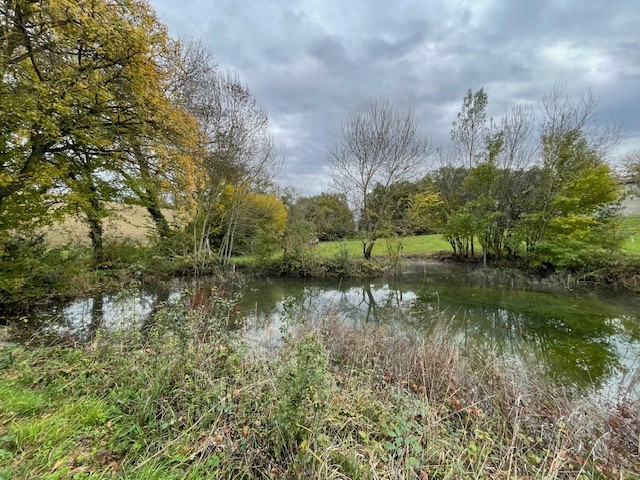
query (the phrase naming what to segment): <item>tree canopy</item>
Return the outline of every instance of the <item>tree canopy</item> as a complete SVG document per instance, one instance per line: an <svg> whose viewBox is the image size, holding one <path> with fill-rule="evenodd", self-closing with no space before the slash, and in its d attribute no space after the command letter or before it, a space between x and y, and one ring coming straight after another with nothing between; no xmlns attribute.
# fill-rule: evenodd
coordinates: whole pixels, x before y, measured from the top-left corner
<svg viewBox="0 0 640 480"><path fill-rule="evenodd" d="M38 216L26 218L18 213L26 203L41 210L43 216L53 204L78 210L90 224L92 241L98 256L101 248L101 218L107 214L103 203L130 191L147 193L147 204L170 180L177 181L183 172L182 166L197 147L197 128L190 115L170 101L164 88L169 73L160 67L158 61L168 50L170 43L164 28L146 2L136 0L110 1L85 1L51 0L44 2L24 0L3 0L0 4L2 23L0 27L0 130L0 216L3 220L2 230L16 222L38 220Z"/></svg>

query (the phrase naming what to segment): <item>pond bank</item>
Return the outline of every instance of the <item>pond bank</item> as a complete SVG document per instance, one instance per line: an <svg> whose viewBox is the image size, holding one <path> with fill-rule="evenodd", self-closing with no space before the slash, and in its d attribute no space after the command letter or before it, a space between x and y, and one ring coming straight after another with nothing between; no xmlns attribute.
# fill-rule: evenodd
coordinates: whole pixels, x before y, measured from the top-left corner
<svg viewBox="0 0 640 480"><path fill-rule="evenodd" d="M249 337L260 337L270 331L277 346L283 324L291 317L314 324L337 318L346 325L381 324L392 326L401 334L408 327L427 337L443 328L454 343L474 344L477 348L516 358L523 362L535 362L551 381L585 390L610 390L640 358L640 298L623 290L600 288L560 288L512 270L476 268L465 265L429 261L415 264L401 276L354 278L309 278L246 276L223 284L218 277L178 278L160 282L128 285L116 291L83 297L9 318L6 340L32 345L58 343L76 345L91 341L99 332L136 328L144 332L153 327L162 308L168 305L215 310L221 307L214 302L219 296L234 304L233 328L246 324Z"/></svg>
<svg viewBox="0 0 640 480"><path fill-rule="evenodd" d="M562 391L534 381L533 366L516 368L507 360L488 354L469 356L437 334L425 339L396 336L384 325L348 326L334 321L317 326L293 324L285 329L282 346L275 350L257 343L247 343L240 331L224 329L227 314L220 309L215 317L205 310L166 306L147 337L136 330L105 332L82 348L0 348L0 478L73 477L93 475L122 478L364 478L630 478L640 473L636 440L640 432L638 404L621 393L610 403L570 398Z"/></svg>
<svg viewBox="0 0 640 480"><path fill-rule="evenodd" d="M184 258L160 261L149 260L132 263L115 264L110 268L102 268L95 270L77 269L76 273L61 272L57 277L65 278L63 282L56 282L39 280L37 285L30 286L24 294L16 293L0 298L0 326L4 317L17 315L75 298L120 289L124 286L163 281L173 278L218 277L222 283L234 281L240 277L257 277L280 276L298 278L361 278L387 276L399 276L416 271L426 265L464 265L492 275L497 271L527 280L549 288L570 289L583 286L604 286L640 292L640 263L631 258L590 272L534 271L517 261L502 261L483 266L480 258L474 259L460 259L447 252L404 256L394 260L384 257L377 257L368 261L358 258L321 258L314 256L295 262L274 261L261 265L250 262L233 267L232 271L220 269L216 264L197 270Z"/></svg>

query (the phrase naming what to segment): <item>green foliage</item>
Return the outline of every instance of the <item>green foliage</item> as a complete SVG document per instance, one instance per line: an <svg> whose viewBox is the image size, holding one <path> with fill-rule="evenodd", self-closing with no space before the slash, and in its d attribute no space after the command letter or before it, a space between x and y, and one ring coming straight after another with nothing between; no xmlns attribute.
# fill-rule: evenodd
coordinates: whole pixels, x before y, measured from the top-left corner
<svg viewBox="0 0 640 480"><path fill-rule="evenodd" d="M336 194L323 193L312 197L304 197L299 199L292 208L299 211L299 214L307 220L318 239L322 241L336 240L355 235L355 226L353 218L353 214L350 210L344 197Z"/></svg>
<svg viewBox="0 0 640 480"><path fill-rule="evenodd" d="M402 181L390 185L386 187L377 183L369 197L369 206L371 210L369 218L371 224L370 228L376 231L380 237L385 236L415 234L421 232L412 221L411 214L411 199L417 193L419 186L415 183L407 181Z"/></svg>
<svg viewBox="0 0 640 480"><path fill-rule="evenodd" d="M166 32L146 2L130 0L120 2L51 0L46 2L16 1L3 3L3 33L0 37L0 163L2 170L0 177L0 231L18 227L26 229L55 210L68 209L81 215L91 227L91 237L98 261L101 254L101 222L105 215L104 202L133 190L148 200L151 190L140 185L154 183L155 194L184 177L185 151L194 150L196 143L192 119L169 101L165 88L168 72L162 68L159 59L169 48ZM22 211L28 209L33 221ZM141 155L131 155L134 149Z"/></svg>
<svg viewBox="0 0 640 480"><path fill-rule="evenodd" d="M529 248L529 259L534 266L548 265L577 269L599 264L613 253L620 251L623 238L618 228L619 220L615 205L620 196L619 188L608 167L588 150L588 146L582 138L570 132L564 139L548 139L548 148L557 150L543 169L546 191L538 199L538 209L524 217L524 224L529 231L528 238L534 239Z"/></svg>
<svg viewBox="0 0 640 480"><path fill-rule="evenodd" d="M522 110L505 117L498 128L486 117L487 95L482 89L477 92L468 92L451 131L451 164L431 173L423 183L423 190L413 197L411 210L414 221L433 224L450 244L455 254L462 257L475 256L481 246L484 258L499 259L504 256L514 259L524 257L534 267L579 269L586 270L611 260L620 249L623 236L620 230L617 204L620 194L617 184L604 160L602 145L607 137L594 137L590 122L595 105L586 98L577 108L558 91L545 98L545 118L543 122L538 165L522 164L523 155L533 155L533 149L520 148L530 141L525 134L530 127Z"/></svg>
<svg viewBox="0 0 640 480"><path fill-rule="evenodd" d="M290 205L289 208L286 228L282 240L282 248L283 250L282 263L285 270L297 270L304 267L305 263L313 260L312 244L315 238L314 226L308 218L303 208L300 208L296 205Z"/></svg>
<svg viewBox="0 0 640 480"><path fill-rule="evenodd" d="M251 245L251 249L259 265L260 264L264 264L270 260L280 249L280 245L282 241L282 232L274 228L273 225L266 225L262 228L260 228L256 234L254 234Z"/></svg>
<svg viewBox="0 0 640 480"><path fill-rule="evenodd" d="M282 394L278 399L275 414L275 419L283 437L299 443L307 439L310 435L317 434L319 421L324 414L329 394L330 377L327 353L322 345L314 337L308 337L301 340L294 345L292 355L285 349L283 353L286 357L283 369L276 380L278 389Z"/></svg>
<svg viewBox="0 0 640 480"><path fill-rule="evenodd" d="M410 217L416 231L428 232L441 231L446 222L445 203L438 192L432 188L421 193L415 194L410 200Z"/></svg>
<svg viewBox="0 0 640 480"><path fill-rule="evenodd" d="M19 299L24 302L63 291L72 287L74 282L74 277L85 268L86 260L79 251L67 250L52 251L47 249L41 236L34 234L30 236L0 236L0 304L8 305Z"/></svg>
<svg viewBox="0 0 640 480"><path fill-rule="evenodd" d="M621 236L626 239L623 244L623 252L630 253L636 255L640 255L640 217L627 217L622 220L620 228Z"/></svg>
<svg viewBox="0 0 640 480"><path fill-rule="evenodd" d="M461 111L457 114L457 118L452 124L450 135L455 153L462 164L468 167L472 167L477 161L481 160L485 139L488 132L486 110L488 103L488 95L482 88L474 93L470 88L463 99Z"/></svg>

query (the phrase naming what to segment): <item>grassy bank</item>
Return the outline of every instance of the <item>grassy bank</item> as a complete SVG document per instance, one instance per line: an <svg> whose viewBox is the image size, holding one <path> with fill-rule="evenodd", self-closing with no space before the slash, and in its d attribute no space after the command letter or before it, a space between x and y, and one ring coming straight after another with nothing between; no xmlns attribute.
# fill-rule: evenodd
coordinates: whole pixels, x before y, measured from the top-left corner
<svg viewBox="0 0 640 480"><path fill-rule="evenodd" d="M468 478L631 478L640 473L638 404L622 395L609 404L572 400L559 389L552 389L509 359L498 359L489 352L471 357L437 335L426 339L388 327L368 325L346 327L329 316L313 326L292 318L277 348L246 340L241 331L229 332L224 328L233 304L214 295L208 309L190 310L179 306L161 311L151 331L101 332L86 346L0 349L0 478L121 478L134 479L265 478L453 479Z"/></svg>
<svg viewBox="0 0 640 480"><path fill-rule="evenodd" d="M452 248L446 240L440 235L430 235L412 236L401 239L402 255L423 255L436 253L444 251L448 251ZM358 258L363 256L363 249L361 241L357 239L349 239L342 241L321 242L315 249L318 255L325 258L337 257L345 252L352 257ZM390 246L387 239L379 239L373 251L373 257L389 257L389 247L393 250L396 246L396 242L392 240Z"/></svg>
<svg viewBox="0 0 640 480"><path fill-rule="evenodd" d="M621 226L623 230L623 235L626 239L623 245L623 252L630 255L636 256L640 256L640 217L625 217L622 222Z"/></svg>

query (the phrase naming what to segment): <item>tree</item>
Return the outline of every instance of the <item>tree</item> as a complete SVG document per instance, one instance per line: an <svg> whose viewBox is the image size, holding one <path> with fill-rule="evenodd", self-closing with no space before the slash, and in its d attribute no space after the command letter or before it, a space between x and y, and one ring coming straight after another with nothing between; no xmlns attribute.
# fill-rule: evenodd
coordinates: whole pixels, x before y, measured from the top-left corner
<svg viewBox="0 0 640 480"><path fill-rule="evenodd" d="M487 123L486 109L488 102L488 96L482 87L481 89L475 92L469 89L463 100L462 109L457 115L457 119L452 124L450 134L452 150L458 162L464 166L471 168L478 161L484 150L485 142L489 127Z"/></svg>
<svg viewBox="0 0 640 480"><path fill-rule="evenodd" d="M468 92L451 131L451 148L440 151L443 167L429 175L432 186L413 198L412 212L420 221L429 220L436 224L458 256L474 256L476 241L481 244L484 258L515 257L524 247L532 264L568 267L584 266L589 257L593 258L619 246L619 235L615 235L617 188L604 159L619 137L619 128L600 124L598 120L597 103L589 92L575 102L568 98L561 85L544 95L539 136L535 139L533 134L535 117L529 108L517 104L508 110L499 123L488 122L485 111L489 99L482 89L476 93Z"/></svg>
<svg viewBox="0 0 640 480"><path fill-rule="evenodd" d="M90 225L91 237L98 261L101 253L101 219L106 211L101 205L107 197L99 195L104 189L98 185L106 180L122 194L145 182L161 169L149 171L150 157L175 179L181 174L179 161L189 149L191 117L170 102L163 88L164 73L158 67L157 58L169 46L166 32L146 2L139 0L123 0L119 2L51 0L44 2L24 0L1 0L0 5L0 71L2 78L0 85L0 161L3 173L0 183L0 216L14 216L6 207L20 205L13 197L29 193L33 201L45 206L54 201L73 209L79 208ZM147 156L136 155L136 148L145 150ZM136 164L143 159L148 165Z"/></svg>
<svg viewBox="0 0 640 480"><path fill-rule="evenodd" d="M577 100L571 100L566 93L564 85L557 85L544 95L542 103L543 120L540 127L541 165L539 180L530 213L525 217L528 251L534 250L537 244L545 239L549 225L554 219L573 213L567 210L568 204L563 199L572 196L571 187L580 184L581 178L585 178L600 181L599 177L592 175L594 169L606 177L611 176L603 161L606 155L619 141L620 127L603 125L598 120L598 106L596 100L589 91ZM589 205L577 203L579 213L591 213L616 199L603 190L601 199L590 197L594 202Z"/></svg>
<svg viewBox="0 0 640 480"><path fill-rule="evenodd" d="M244 198L237 219L233 254L254 254L262 252L264 257L276 250L279 246L287 223L287 211L282 201L276 195L254 192L250 192ZM214 221L218 227L211 232L210 242L218 246L223 242L229 226L224 223L232 220L228 213L237 196L232 190L232 186L228 184L215 206Z"/></svg>
<svg viewBox="0 0 640 480"><path fill-rule="evenodd" d="M633 182L638 189L640 189L640 150L636 150L626 154L623 158L623 164L625 173Z"/></svg>
<svg viewBox="0 0 640 480"><path fill-rule="evenodd" d="M201 266L215 256L209 241L214 237L220 238L216 258L224 266L229 263L235 244L237 230L247 196L253 193L266 191L281 166L282 156L269 131L269 118L248 87L234 75L217 69L212 52L198 43L181 41L178 74L172 83L173 99L195 117L204 136L204 154L201 159L200 170L203 174L195 181L192 200L195 210L191 224L193 229L194 251L197 267ZM221 212L219 201L225 195L224 208Z"/></svg>
<svg viewBox="0 0 640 480"><path fill-rule="evenodd" d="M383 232L385 227L379 220L387 217L393 202L384 202L371 205L372 193L376 185L384 189L399 181L410 180L420 176L429 151L427 141L422 137L417 116L413 110L405 107L395 108L390 101L383 99L371 99L368 105L353 112L342 122L340 139L328 150L328 159L333 171L333 180L339 191L348 197L358 217L358 234L362 242L364 258L370 259L372 250L376 241Z"/></svg>
<svg viewBox="0 0 640 480"><path fill-rule="evenodd" d="M323 193L312 197L303 197L297 200L294 208L300 211L301 215L311 223L314 233L320 241L335 240L355 234L355 226L352 213L344 195L339 195L327 193Z"/></svg>

